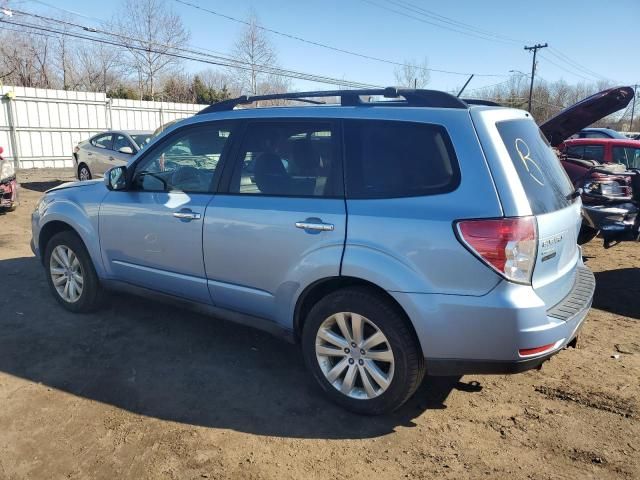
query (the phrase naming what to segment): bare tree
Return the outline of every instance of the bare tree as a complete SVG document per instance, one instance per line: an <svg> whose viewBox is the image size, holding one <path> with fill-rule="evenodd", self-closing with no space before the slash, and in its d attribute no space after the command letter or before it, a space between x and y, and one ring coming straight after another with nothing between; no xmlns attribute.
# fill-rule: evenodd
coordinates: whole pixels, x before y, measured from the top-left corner
<svg viewBox="0 0 640 480"><path fill-rule="evenodd" d="M51 56L51 49L56 40L26 32L22 33L8 32L0 35L0 76L4 83L22 86L42 88L55 88L58 84L55 71L52 64Z"/></svg>
<svg viewBox="0 0 640 480"><path fill-rule="evenodd" d="M430 76L427 59L425 58L420 64L414 59L404 60L404 65L396 67L394 74L397 86L409 88L422 88L426 87L430 80Z"/></svg>
<svg viewBox="0 0 640 480"><path fill-rule="evenodd" d="M75 51L75 65L78 87L86 90L107 92L123 82L124 76L122 70L122 56L124 51L109 45L98 43L80 44Z"/></svg>
<svg viewBox="0 0 640 480"><path fill-rule="evenodd" d="M142 92L152 98L155 96L159 76L175 68L181 62L178 58L168 55L176 47L185 45L189 40L190 34L184 25L180 16L171 9L164 0L124 0L118 14L114 18L113 22L115 29L127 45L132 66L136 71Z"/></svg>
<svg viewBox="0 0 640 480"><path fill-rule="evenodd" d="M277 63L277 55L274 49L264 31L260 27L259 21L256 14L252 12L247 20L247 25L242 31L235 44L233 52L235 58L242 63L244 68L238 68L234 69L239 82L240 89L244 92L252 94L258 94L262 88L270 84L271 76L267 73L262 73L265 67L274 67Z"/></svg>

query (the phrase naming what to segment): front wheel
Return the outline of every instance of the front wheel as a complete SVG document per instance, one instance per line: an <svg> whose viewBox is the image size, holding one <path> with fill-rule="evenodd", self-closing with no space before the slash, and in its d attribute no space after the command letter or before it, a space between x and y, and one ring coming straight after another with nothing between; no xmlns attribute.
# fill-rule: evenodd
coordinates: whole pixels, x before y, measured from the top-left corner
<svg viewBox="0 0 640 480"><path fill-rule="evenodd" d="M100 305L101 291L97 275L90 257L82 241L74 232L64 231L53 236L47 244L45 251L44 264L47 271L47 281L54 296L61 305L72 312L90 312Z"/></svg>
<svg viewBox="0 0 640 480"><path fill-rule="evenodd" d="M424 359L418 344L404 317L394 304L368 288L353 287L334 292L317 303L310 312L303 329L302 347L306 365L323 391L334 401L347 409L360 414L371 415L383 414L395 410L408 400L418 387L424 375Z"/></svg>

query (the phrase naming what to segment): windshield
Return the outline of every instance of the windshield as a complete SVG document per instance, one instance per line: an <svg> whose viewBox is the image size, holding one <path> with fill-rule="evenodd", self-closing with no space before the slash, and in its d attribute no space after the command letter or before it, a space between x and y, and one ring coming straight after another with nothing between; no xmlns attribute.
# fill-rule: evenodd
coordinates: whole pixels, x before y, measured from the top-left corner
<svg viewBox="0 0 640 480"><path fill-rule="evenodd" d="M143 149L145 145L149 142L151 138L151 134L132 134L131 137L139 148Z"/></svg>
<svg viewBox="0 0 640 480"><path fill-rule="evenodd" d="M570 195L574 189L558 158L554 153L544 135L533 121L524 119L498 122L496 126L503 141L508 151L531 207L533 214L537 215L559 210L571 204L572 200Z"/></svg>
<svg viewBox="0 0 640 480"><path fill-rule="evenodd" d="M625 164L629 168L640 168L640 147L613 147L612 151L613 155L613 162Z"/></svg>

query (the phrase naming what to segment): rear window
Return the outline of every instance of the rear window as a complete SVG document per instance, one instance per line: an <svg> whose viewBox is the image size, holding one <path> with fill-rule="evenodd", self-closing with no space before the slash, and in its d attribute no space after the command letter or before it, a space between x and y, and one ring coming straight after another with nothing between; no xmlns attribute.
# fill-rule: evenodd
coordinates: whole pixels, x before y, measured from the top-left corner
<svg viewBox="0 0 640 480"><path fill-rule="evenodd" d="M457 187L460 177L457 160L449 137L444 128L440 126L416 123L368 120L346 120L345 125L345 161L347 194L349 198L388 198L429 195L451 191Z"/></svg>
<svg viewBox="0 0 640 480"><path fill-rule="evenodd" d="M529 119L501 121L496 124L500 135L508 151L529 201L533 214L537 215L559 210L571 204L573 200L567 199L574 189L560 162L542 133L534 122Z"/></svg>

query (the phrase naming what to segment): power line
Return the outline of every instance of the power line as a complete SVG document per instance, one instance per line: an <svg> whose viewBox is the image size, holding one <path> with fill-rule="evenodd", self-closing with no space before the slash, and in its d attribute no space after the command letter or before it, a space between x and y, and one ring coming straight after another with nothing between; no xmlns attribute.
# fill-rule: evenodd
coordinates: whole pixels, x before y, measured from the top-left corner
<svg viewBox="0 0 640 480"><path fill-rule="evenodd" d="M249 70L253 69L264 73L268 73L276 75L334 85L340 85L345 87L362 88L375 87L375 85L338 79L329 77L273 67L266 65L253 65L247 62L232 58L218 55L213 55L199 51L156 42L150 42L129 36L100 30L92 27L87 27L79 24L32 13L16 10L12 11L17 14L32 16L42 20L59 23L64 25L82 29L92 33L98 33L111 36L123 41L127 40L137 42L144 45L153 45L193 55L203 56L215 60L204 63L210 63L218 65L238 68L242 65L244 70ZM125 48L132 49L131 45L123 43L117 45ZM85 35L81 37L90 40L98 41L97 37L89 37ZM146 46L144 48L140 47L133 49L141 51L150 51ZM39 28L39 25L27 24L26 27L31 28ZM203 61L202 59L188 57L187 59L198 61ZM62 31L56 31L53 33L65 34L70 32ZM169 54L165 51L156 51L152 53Z"/></svg>
<svg viewBox="0 0 640 480"><path fill-rule="evenodd" d="M387 0L387 2L394 4L400 7L414 12L432 19L436 21L451 25L455 27L465 29L475 33L500 40L516 43L522 43L527 41L516 39L478 28L474 26L437 13L426 9L420 6L405 0Z"/></svg>
<svg viewBox="0 0 640 480"><path fill-rule="evenodd" d="M349 81L328 77L289 70L268 67L252 66L248 63L233 59L226 59L222 58L214 60L201 58L191 55L176 53L177 51L186 50L175 47L171 47L174 51L163 51L146 47L140 47L120 42L73 32L63 31L52 28L48 28L40 25L28 24L5 20L0 20L0 23L2 23L54 33L65 36L87 40L138 51L156 53L166 55L172 57L220 66L236 68L248 71L252 69L265 73L296 79L341 86L349 88L365 88L378 87L380 86ZM195 52L197 55L201 55L209 57L213 56ZM121 36L120 38L131 39L131 37ZM141 40L134 39L136 42Z"/></svg>
<svg viewBox="0 0 640 480"><path fill-rule="evenodd" d="M392 7L389 7L372 0L361 0L364 2L373 5L377 7L420 22L465 35L472 37L504 44L510 44L511 42L492 37L490 37L469 31L463 30L432 21L425 18L416 16L411 14L406 11L398 10Z"/></svg>
<svg viewBox="0 0 640 480"><path fill-rule="evenodd" d="M590 76L597 77L605 81L607 78L588 68L580 64L576 61L572 59L558 50L554 48L550 48L549 53L553 55L560 60L566 62L570 64L575 68L585 73Z"/></svg>
<svg viewBox="0 0 640 480"><path fill-rule="evenodd" d="M471 74L470 72L461 72L432 68L423 67L418 65L412 65L366 54L345 49L319 42L259 25L255 26L264 31L293 40L345 54L365 59L397 66L416 68L427 71L449 74L467 76ZM246 25L252 25L248 21L212 10L186 0L173 0L173 1L211 14L234 22ZM497 77L504 76L504 74L475 74L475 76Z"/></svg>
<svg viewBox="0 0 640 480"><path fill-rule="evenodd" d="M592 81L593 79L580 74L574 71L572 71L568 69L560 64L557 63L545 56L541 54L540 57L558 68L570 74L581 78L588 81Z"/></svg>

